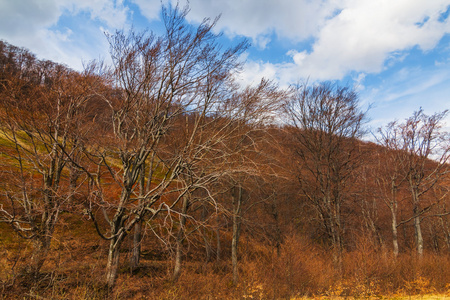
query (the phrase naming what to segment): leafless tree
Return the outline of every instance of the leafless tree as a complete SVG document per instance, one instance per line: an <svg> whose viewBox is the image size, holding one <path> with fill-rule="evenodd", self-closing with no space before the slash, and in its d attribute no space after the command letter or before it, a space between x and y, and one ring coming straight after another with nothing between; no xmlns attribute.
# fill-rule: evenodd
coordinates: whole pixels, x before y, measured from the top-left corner
<svg viewBox="0 0 450 300"><path fill-rule="evenodd" d="M261 156L261 151L258 147L259 142L266 136L262 133L265 129L265 125L272 121L275 112L286 93L280 90L270 81L262 80L258 85L231 93L220 106L219 114L208 125L205 129L197 138L197 145L208 145L209 149L206 151L198 149L193 153L203 153L201 159L196 158L197 162L193 174L200 174L204 176L208 174L217 174L213 185L207 187L209 196L222 208L228 208L227 203L223 203L225 198L230 195L232 206L230 213L232 217L233 231L232 246L233 270L235 281L237 281L237 252L242 215L247 209L243 208L245 200L243 185L246 177L253 176L258 173L257 156ZM196 156L189 156L191 159Z"/></svg>
<svg viewBox="0 0 450 300"><path fill-rule="evenodd" d="M393 250L394 256L398 256L399 252L398 235L398 228L401 224L399 226L398 213L399 205L402 199L402 193L401 192L407 179L407 173L405 173L405 167L407 163L407 154L399 149L403 148L399 145L401 133L395 122L390 122L385 129L379 129L378 143L384 147L378 156L378 167L377 167L375 180L381 191L381 197L384 203L389 209L391 217L391 223Z"/></svg>
<svg viewBox="0 0 450 300"><path fill-rule="evenodd" d="M205 187L207 183L217 177L217 172L200 172L205 168L198 163L228 134L231 122L225 118L219 119L226 108L222 103L227 99L222 96L229 91L232 72L239 66L238 57L247 46L246 42L224 50L217 44L217 36L211 32L216 21L206 20L194 29L184 19L189 10L176 8L163 9L163 19L166 31L159 38L152 34L131 32L127 34L118 32L108 37L113 65L111 73L111 84L117 92L104 98L110 109L111 134L107 137L108 142L98 149L105 149L92 154L99 162L100 169L106 170L120 191L119 200L107 199L104 184L107 179L94 181L98 191L92 194L91 215L101 236L110 241L106 277L107 284L112 287L116 279L121 244L131 230L135 230L136 248L140 241L140 226L136 226L145 219L148 223L162 213L178 213L182 199L193 190ZM108 233L102 233L95 209L100 209L109 225ZM139 253L135 251L135 262L137 262ZM185 121L189 126L179 127ZM181 134L174 138L175 131Z"/></svg>
<svg viewBox="0 0 450 300"><path fill-rule="evenodd" d="M46 61L37 61L32 57L24 70L22 60L25 54L23 51L16 62L20 66L3 65L0 86L0 131L2 142L1 151L5 164L2 168L9 178L8 183L2 184L2 204L0 204L0 221L9 223L19 235L33 242L33 252L30 263L26 271L32 276L36 277L45 261L51 244L53 233L62 209L67 208L72 198L79 190L79 184L68 176L67 166L81 152L80 143L75 137L81 138L86 131L84 115L87 103L92 96L87 87L90 79L88 74L80 74L73 72L62 66Z"/></svg>
<svg viewBox="0 0 450 300"><path fill-rule="evenodd" d="M434 188L448 171L448 163L450 148L448 141L448 134L441 130L442 122L448 112L446 111L428 116L420 109L402 123L392 122L385 129L379 128L381 144L389 149L392 157L391 161L395 169L390 172L391 190L391 195L390 199L387 203L392 212L393 221L392 226L394 233L397 231L393 228L414 220L415 237L417 252L420 256L423 254L423 239L421 225L421 220L422 216L430 211L439 200L424 201L425 196ZM413 216L396 224L395 218L397 205L396 192L399 187L402 183L405 183L410 193L413 210ZM394 235L394 253L395 249L395 233Z"/></svg>
<svg viewBox="0 0 450 300"><path fill-rule="evenodd" d="M364 133L364 114L358 106L358 95L350 89L327 83L322 83L314 86L300 86L296 88L294 97L286 104L286 113L293 127L288 131L294 142L293 152L297 168L297 177L302 191L308 200L315 208L322 222L323 228L329 237L333 248L333 255L335 263L340 266L343 246L344 221L342 217L342 207L349 199L348 192L352 173L361 163L358 148L358 140Z"/></svg>

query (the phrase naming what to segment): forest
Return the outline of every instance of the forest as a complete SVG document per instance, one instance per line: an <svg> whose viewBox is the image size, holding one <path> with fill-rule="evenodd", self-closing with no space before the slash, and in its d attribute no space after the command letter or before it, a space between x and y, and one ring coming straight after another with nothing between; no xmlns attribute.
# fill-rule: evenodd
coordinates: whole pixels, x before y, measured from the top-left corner
<svg viewBox="0 0 450 300"><path fill-rule="evenodd" d="M444 129L447 109L428 115L420 107L407 119L393 121L371 133L367 126L367 112L362 108L358 94L353 88L332 82L308 82L281 89L276 82L264 79L252 86L244 86L235 79L242 67L241 55L250 47L248 41L229 47L220 44L220 35L213 32L217 20L207 20L195 27L184 20L188 9L163 8L164 33L121 31L105 35L110 47L110 63L98 60L86 63L83 71L75 71L61 64L39 59L29 50L0 41L0 293L4 299L297 299L311 297L398 297L429 294L450 295L450 136Z"/></svg>

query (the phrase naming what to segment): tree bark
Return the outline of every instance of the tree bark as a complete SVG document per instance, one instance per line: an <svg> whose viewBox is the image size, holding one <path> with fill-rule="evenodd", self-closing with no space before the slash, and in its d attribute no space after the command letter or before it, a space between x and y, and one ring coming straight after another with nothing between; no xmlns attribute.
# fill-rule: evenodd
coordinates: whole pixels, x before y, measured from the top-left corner
<svg viewBox="0 0 450 300"><path fill-rule="evenodd" d="M391 207L392 224L393 244L393 252L395 257L397 257L399 253L398 236L397 226L396 209L396 205Z"/></svg>
<svg viewBox="0 0 450 300"><path fill-rule="evenodd" d="M215 230L216 236L216 264L218 264L220 262L221 258L221 249L220 232L220 227L219 216L217 216L216 218L216 222L217 221Z"/></svg>
<svg viewBox="0 0 450 300"><path fill-rule="evenodd" d="M450 254L450 232L449 227L447 222L445 222L443 217L442 216L438 219L440 219L440 223L443 231L444 232L445 240L447 248L447 250Z"/></svg>
<svg viewBox="0 0 450 300"><path fill-rule="evenodd" d="M240 185L238 188L238 195L233 197L233 223L232 246L232 261L233 279L233 283L236 285L238 281L238 247L240 235L241 225L242 192L242 188Z"/></svg>
<svg viewBox="0 0 450 300"><path fill-rule="evenodd" d="M115 238L110 241L110 244L106 269L106 283L108 287L108 288L112 289L114 287L117 276L119 263L119 258L120 250L119 252L120 247L119 246L121 242L117 239L119 238Z"/></svg>
<svg viewBox="0 0 450 300"><path fill-rule="evenodd" d="M201 231L202 236L205 246L205 260L203 266L203 272L206 272L207 268L207 266L211 258L211 246L206 234L207 233L202 230ZM205 206L203 206L202 211L202 221L205 221L207 217L207 210Z"/></svg>
<svg viewBox="0 0 450 300"><path fill-rule="evenodd" d="M342 240L341 231L340 210L340 206L338 202L331 204L333 206L332 211L330 226L332 233L333 258L333 262L341 273L342 267Z"/></svg>
<svg viewBox="0 0 450 300"><path fill-rule="evenodd" d="M142 236L142 219L139 219L135 225L133 239L133 245L131 257L130 266L132 271L139 267L140 259L141 248ZM143 199L145 192L145 164L143 164L140 169L139 188L139 196L138 207L142 207L143 203ZM151 178L151 176L148 177Z"/></svg>
<svg viewBox="0 0 450 300"><path fill-rule="evenodd" d="M420 258L421 257L423 256L423 238L421 228L420 216L418 214L418 210L416 206L414 209L414 214L417 215L414 219L415 236L417 252Z"/></svg>
<svg viewBox="0 0 450 300"><path fill-rule="evenodd" d="M119 263L120 249L121 245L127 234L123 227L126 218L123 218L121 211L118 211L112 223L112 231L113 236L110 241L110 245L108 253L108 257L106 269L106 284L111 290L114 286L118 271Z"/></svg>
<svg viewBox="0 0 450 300"><path fill-rule="evenodd" d="M391 195L392 199L391 199L389 207L391 212L392 223L393 245L393 249L394 257L397 257L399 253L398 237L397 222L397 211L398 207L397 200L397 187L395 183L394 178L391 183Z"/></svg>
<svg viewBox="0 0 450 300"><path fill-rule="evenodd" d="M37 238L33 241L33 252L30 264L26 270L27 274L36 280L43 265L46 260L50 248L51 240L51 236L44 236Z"/></svg>
<svg viewBox="0 0 450 300"><path fill-rule="evenodd" d="M142 222L141 220L136 223L134 230L133 239L133 245L131 259L131 269L132 271L138 268L139 267L140 259L141 248L142 234Z"/></svg>
<svg viewBox="0 0 450 300"><path fill-rule="evenodd" d="M413 206L414 221L415 237L415 238L417 254L421 257L423 256L423 238L422 234L420 217L419 200L420 202L418 188L412 184L409 184L413 187L411 188L412 194L414 208Z"/></svg>
<svg viewBox="0 0 450 300"><path fill-rule="evenodd" d="M180 226L177 234L176 241L176 242L175 265L173 274L172 281L175 282L179 279L181 273L182 265L182 251L183 243L185 236L186 213L187 213L189 206L189 200L187 195L183 199L182 209L180 217Z"/></svg>

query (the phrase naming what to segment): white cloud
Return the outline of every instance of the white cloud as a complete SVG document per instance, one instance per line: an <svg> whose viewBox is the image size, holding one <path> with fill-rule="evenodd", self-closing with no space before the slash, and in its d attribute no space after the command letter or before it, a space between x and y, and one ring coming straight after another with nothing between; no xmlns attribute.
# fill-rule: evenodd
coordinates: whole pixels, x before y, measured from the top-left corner
<svg viewBox="0 0 450 300"><path fill-rule="evenodd" d="M125 27L127 20L128 8L124 5L122 0L22 0L18 1L0 1L0 38L16 46L28 48L40 58L53 60L57 62L64 63L76 69L82 69L82 60L89 60L96 57L101 53L100 48L107 50L105 38L93 24L86 24L86 13L90 19L104 24L106 28L115 29ZM72 23L78 28L62 27L55 26L63 16L70 18L79 18L77 22Z"/></svg>
<svg viewBox="0 0 450 300"><path fill-rule="evenodd" d="M273 32L281 39L287 39L294 43L309 39L313 40L312 49L308 52L303 49L293 49L287 53L293 60L275 64L265 61L248 61L245 78L272 76L283 84L296 81L300 78L327 80L341 79L351 72L362 73L378 73L404 59L411 48L419 46L424 52L434 48L438 42L446 33L450 33L450 20L446 19L442 23L440 17L447 9L450 4L449 0L395 0L323 0L319 1L305 0L283 0L279 1L269 0L225 1L189 0L191 10L187 17L190 21L201 22L204 17L222 16L215 30L222 31L230 37L241 35L251 38L254 44L262 50L269 44ZM160 6L158 0L133 0L149 19L157 19ZM175 0L162 0L163 4L171 3L175 5ZM250 72L259 72L251 76ZM359 82L362 86L363 77Z"/></svg>
<svg viewBox="0 0 450 300"><path fill-rule="evenodd" d="M92 19L97 19L103 22L108 26L112 28L116 28L120 29L125 25L127 20L128 8L123 4L123 0L61 0L59 3L62 9L67 9L73 14L77 14L81 12L89 12Z"/></svg>
<svg viewBox="0 0 450 300"><path fill-rule="evenodd" d="M187 16L188 20L199 23L205 18L214 18L220 15L220 20L215 29L231 37L238 35L246 36L252 39L255 45L263 49L270 40L270 35L273 31L279 36L285 37L297 41L301 41L317 34L324 25L328 18L332 17L338 7L337 5L338 1L328 0L248 0L222 1L200 0L184 0L180 1L181 8L189 2L190 12ZM142 13L150 20L157 19L160 8L160 3L176 5L177 0L131 0L139 6Z"/></svg>
<svg viewBox="0 0 450 300"><path fill-rule="evenodd" d="M154 20L159 19L159 15L161 7L161 3L167 4L167 1L153 0L131 0L131 2L135 3L139 8L141 12L141 14L147 18L149 20Z"/></svg>
<svg viewBox="0 0 450 300"><path fill-rule="evenodd" d="M191 12L186 16L190 22L201 22L204 17L214 17L221 14L221 18L215 29L231 37L238 35L249 37L261 51L271 44L271 39L275 34L281 42L286 41L293 47L287 54L291 59L283 63L273 64L267 61L249 61L246 73L247 78L257 77L263 74L279 80L284 84L308 77L312 79L340 79L351 72L358 74L378 73L405 58L408 50L416 46L425 51L431 50L445 34L450 33L450 19L441 20L441 14L446 11L450 4L449 0L280 0L231 0L227 1L189 0ZM161 5L169 2L176 4L176 0L103 0L24 0L16 1L2 0L0 4L0 37L15 45L27 47L39 55L75 66L82 56L88 59L105 44L104 39L98 31L100 26L109 31L127 26L128 18L132 13L128 7L128 3L135 3L140 9L142 14L150 20L158 19ZM58 21L63 17L83 17L97 22L88 25L76 23L90 36L91 47L72 47L80 32L69 26L62 28L55 28ZM292 46L305 41L313 41L308 50ZM182 7L188 0L180 0ZM259 72L251 76L250 72ZM93 25L97 28L88 28Z"/></svg>
<svg viewBox="0 0 450 300"><path fill-rule="evenodd" d="M187 17L193 20L199 22L205 17L213 17L221 15L220 23L217 26L217 30L224 31L228 36L243 35L251 38L256 42L263 36L266 40L273 31L280 37L285 37L292 40L301 41L310 37L317 35L326 22L335 12L337 8L337 1L325 0L278 0L280 1L266 0L228 1L190 0L191 13Z"/></svg>
<svg viewBox="0 0 450 300"><path fill-rule="evenodd" d="M325 0L319 1L303 0L299 1L291 0L275 1L269 0L227 1L189 0L191 11L187 19L199 22L206 16L222 15L217 28L230 36L241 35L249 37L260 47L264 48L269 42L270 33L275 32L279 38L286 38L292 41L303 41L309 38L315 39L310 53L297 49L291 49L292 62L270 66L278 69L275 73L284 78L309 77L325 80L340 79L352 71L370 73L377 73L383 70L387 61L392 64L405 58L405 51L417 46L426 51L432 49L445 34L450 32L450 23L449 18L441 22L440 17L447 9L450 4L449 0L398 0L394 1L386 0ZM268 69L268 63L264 62L260 69ZM288 74L281 75L281 71Z"/></svg>
<svg viewBox="0 0 450 300"><path fill-rule="evenodd" d="M358 74L352 78L354 82L354 86L355 90L359 91L360 92L364 90L365 89L365 85L364 87L363 82L367 75L366 73L360 73Z"/></svg>
<svg viewBox="0 0 450 300"><path fill-rule="evenodd" d="M258 84L261 80L263 78L273 79L277 77L277 70L276 66L270 63L256 62L249 61L245 65L244 70L236 76L240 80L243 85L253 85Z"/></svg>
<svg viewBox="0 0 450 300"><path fill-rule="evenodd" d="M342 11L333 18L327 21L326 25L322 27L313 46L313 51L302 60L302 75L310 74L321 79L340 79L351 71L375 73L382 71L386 60L396 51L408 50L417 45L425 51L432 49L445 34L450 32L450 23L448 19L443 22L439 21L439 15L447 9L448 1L425 1L401 0L393 1L350 0L344 1ZM417 23L427 20L421 27Z"/></svg>
<svg viewBox="0 0 450 300"><path fill-rule="evenodd" d="M0 37L22 35L28 32L32 32L37 28L43 28L48 27L56 23L60 15L59 8L56 1L48 0L38 1L24 0L22 1L0 1Z"/></svg>

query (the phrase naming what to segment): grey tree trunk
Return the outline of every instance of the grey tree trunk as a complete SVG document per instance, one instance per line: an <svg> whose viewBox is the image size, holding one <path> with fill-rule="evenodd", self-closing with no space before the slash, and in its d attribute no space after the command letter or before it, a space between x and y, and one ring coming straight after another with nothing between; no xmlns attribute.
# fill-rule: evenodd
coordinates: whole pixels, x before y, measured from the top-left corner
<svg viewBox="0 0 450 300"><path fill-rule="evenodd" d="M330 227L332 235L333 257L333 261L335 265L341 273L342 267L342 241L341 230L340 211L340 207L339 203L334 203L333 206L332 214L330 222Z"/></svg>
<svg viewBox="0 0 450 300"><path fill-rule="evenodd" d="M50 236L43 236L45 237L36 238L33 242L33 253L31 259L30 265L26 269L28 275L33 279L37 278L42 267L47 258L48 252L50 248L51 238Z"/></svg>
<svg viewBox="0 0 450 300"><path fill-rule="evenodd" d="M174 270L173 274L172 281L175 282L179 279L181 273L182 263L182 243L180 240L179 236L177 236L176 248L175 259L175 263Z"/></svg>
<svg viewBox="0 0 450 300"><path fill-rule="evenodd" d="M392 224L393 243L393 252L395 257L397 257L399 253L398 236L397 226L396 209L396 205L395 207L391 207Z"/></svg>
<svg viewBox="0 0 450 300"><path fill-rule="evenodd" d="M419 256L420 257L424 256L423 255L423 239L421 227L419 203L420 200L419 197L418 187L412 184L411 185L412 197L414 208L413 206L414 222L415 235L416 245L416 249Z"/></svg>
<svg viewBox="0 0 450 300"><path fill-rule="evenodd" d="M142 234L141 235L142 229L142 221L138 221L135 226L134 230L133 239L133 245L130 265L131 263L131 270L135 270L139 267L140 259L141 248Z"/></svg>
<svg viewBox="0 0 450 300"><path fill-rule="evenodd" d="M54 199L51 192L49 187L45 191L44 200L46 204L46 208L42 216L41 224L40 224L35 236L33 239L33 252L30 265L26 269L28 274L35 278L37 278L42 267L47 258L53 236L54 231L59 215L59 205L55 203Z"/></svg>
<svg viewBox="0 0 450 300"><path fill-rule="evenodd" d="M209 241L208 240L207 236L203 230L201 230L202 237L205 245L205 259L202 269L203 267L203 272L206 272L208 263L211 259L211 246ZM205 221L207 217L207 210L205 206L203 206L202 211L202 221Z"/></svg>
<svg viewBox="0 0 450 300"><path fill-rule="evenodd" d="M238 247L240 235L241 225L242 200L242 188L240 185L238 188L238 193L237 197L233 195L233 223L232 246L232 261L233 279L233 283L236 285L238 281Z"/></svg>
<svg viewBox="0 0 450 300"><path fill-rule="evenodd" d="M216 261L217 265L220 261L221 257L221 249L220 232L220 227L219 216L217 216L216 221L217 219L216 229L215 227L216 239Z"/></svg>
<svg viewBox="0 0 450 300"><path fill-rule="evenodd" d="M122 216L120 211L118 211L111 224L112 226L111 230L113 237L110 241L110 245L108 253L108 257L106 269L106 282L107 286L111 289L114 287L115 281L117 277L117 273L119 265L120 247L127 234L123 227L123 225L126 219Z"/></svg>
<svg viewBox="0 0 450 300"><path fill-rule="evenodd" d="M423 255L423 238L421 228L420 220L420 216L416 216L414 219L415 236L416 240L416 246L419 257L422 257ZM417 208L414 209L414 210L415 215L416 214L418 213Z"/></svg>
<svg viewBox="0 0 450 300"><path fill-rule="evenodd" d="M110 289L114 287L115 281L117 277L118 268L119 264L119 256L120 252L119 251L118 240L115 238L110 241L110 244L106 269L106 283L108 287Z"/></svg>
<svg viewBox="0 0 450 300"><path fill-rule="evenodd" d="M211 258L211 254L212 250L211 251L211 246L205 234L203 234L203 238L205 245L205 258L204 263L202 268L204 273L205 272L206 272L209 261L210 263Z"/></svg>
<svg viewBox="0 0 450 300"><path fill-rule="evenodd" d="M442 216L438 219L440 219L440 224L442 229L444 233L444 238L446 243L447 249L450 253L450 229L449 231L450 226L448 224L444 219Z"/></svg>
<svg viewBox="0 0 450 300"><path fill-rule="evenodd" d="M130 266L132 271L138 268L141 257L142 230L142 219L138 219L134 228L133 243L133 248L131 252L131 257ZM145 193L145 162L140 169L139 182L139 202L138 207L142 207L143 203L142 204L142 199ZM151 171L149 178L151 181ZM147 183L150 187L151 182Z"/></svg>
<svg viewBox="0 0 450 300"><path fill-rule="evenodd" d="M176 241L176 242L175 265L173 274L172 281L175 282L179 279L181 273L182 265L182 249L183 245L182 245L185 238L185 232L186 216L189 206L189 200L188 196L183 197L182 211L180 217L180 226L177 234Z"/></svg>
<svg viewBox="0 0 450 300"><path fill-rule="evenodd" d="M393 242L393 252L395 257L397 257L399 253L398 237L397 222L397 211L398 207L397 200L397 187L395 183L394 178L391 183L391 198L389 206L391 213L392 226Z"/></svg>
<svg viewBox="0 0 450 300"><path fill-rule="evenodd" d="M333 227L333 237L332 241L333 245L333 261L335 265L341 272L342 268L342 243L340 234L339 229L334 226Z"/></svg>
<svg viewBox="0 0 450 300"><path fill-rule="evenodd" d="M140 218L135 225L133 239L133 245L131 257L130 266L132 271L139 267L140 259L141 248L142 236L142 221ZM142 199L145 193L145 164L143 164L140 170L139 187L139 202L138 206L141 207L142 205ZM151 176L148 177L151 178Z"/></svg>

